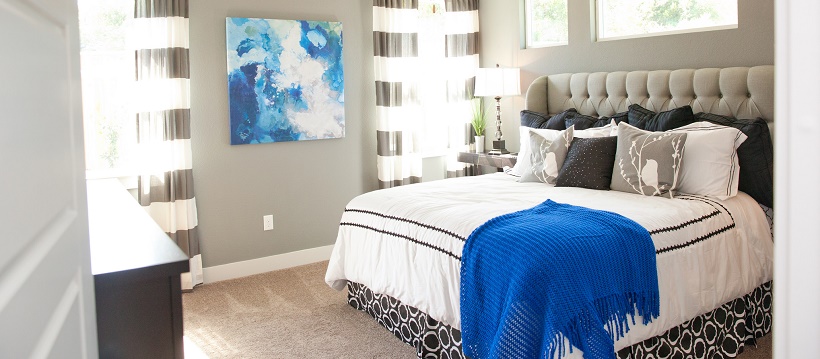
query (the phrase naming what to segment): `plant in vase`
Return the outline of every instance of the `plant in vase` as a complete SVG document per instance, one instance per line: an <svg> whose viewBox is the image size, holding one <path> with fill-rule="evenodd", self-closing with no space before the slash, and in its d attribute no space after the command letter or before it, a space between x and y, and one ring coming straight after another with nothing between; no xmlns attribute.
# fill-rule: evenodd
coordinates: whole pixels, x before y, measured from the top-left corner
<svg viewBox="0 0 820 359"><path fill-rule="evenodd" d="M483 97L477 97L472 100L472 117L471 124L475 133L475 152L480 153L484 152L484 132L486 125L486 114Z"/></svg>

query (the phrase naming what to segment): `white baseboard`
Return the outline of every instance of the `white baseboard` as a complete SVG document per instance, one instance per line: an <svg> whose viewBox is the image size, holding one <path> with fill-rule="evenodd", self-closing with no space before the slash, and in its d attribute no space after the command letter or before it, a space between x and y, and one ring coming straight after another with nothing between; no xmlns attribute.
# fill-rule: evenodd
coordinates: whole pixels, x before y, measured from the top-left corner
<svg viewBox="0 0 820 359"><path fill-rule="evenodd" d="M309 264L326 260L330 258L333 249L333 245L319 247L244 261L203 268L204 284L210 283L278 270Z"/></svg>

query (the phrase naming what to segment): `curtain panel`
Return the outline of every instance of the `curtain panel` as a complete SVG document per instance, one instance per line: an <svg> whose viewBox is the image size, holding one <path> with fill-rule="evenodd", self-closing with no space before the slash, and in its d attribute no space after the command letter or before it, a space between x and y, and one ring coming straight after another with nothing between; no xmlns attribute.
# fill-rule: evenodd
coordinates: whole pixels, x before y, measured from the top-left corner
<svg viewBox="0 0 820 359"><path fill-rule="evenodd" d="M471 114L470 101L473 97L475 74L479 64L478 0L373 0L374 71L377 113L377 162L379 186L385 188L420 182L422 177L422 154L447 154L447 177L465 175L465 165L456 161L456 153L469 149L470 132L468 127Z"/></svg>
<svg viewBox="0 0 820 359"><path fill-rule="evenodd" d="M188 6L188 0L136 0L132 35L130 39L135 52L136 76L134 99L136 114L139 159L138 202L190 258L190 272L182 275L182 289L189 289L202 282L202 266L197 229L198 225L192 168L190 120Z"/></svg>

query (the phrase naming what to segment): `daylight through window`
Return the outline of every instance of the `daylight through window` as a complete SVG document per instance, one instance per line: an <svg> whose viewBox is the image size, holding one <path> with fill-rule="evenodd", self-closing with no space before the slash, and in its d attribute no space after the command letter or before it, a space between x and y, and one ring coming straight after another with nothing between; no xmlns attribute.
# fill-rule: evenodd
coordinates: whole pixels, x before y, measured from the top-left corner
<svg viewBox="0 0 820 359"><path fill-rule="evenodd" d="M136 128L135 119L129 99L135 73L134 52L127 49L126 42L126 30L133 18L134 6L133 0L78 0L80 28L82 93L86 158L86 169L93 170L123 169L127 165L133 156L136 145Z"/></svg>
<svg viewBox="0 0 820 359"><path fill-rule="evenodd" d="M608 40L714 30L737 28L738 20L738 0L597 0L597 35L599 40Z"/></svg>
<svg viewBox="0 0 820 359"><path fill-rule="evenodd" d="M564 45L568 44L568 19L567 0L525 0L525 27L526 47L531 48Z"/></svg>

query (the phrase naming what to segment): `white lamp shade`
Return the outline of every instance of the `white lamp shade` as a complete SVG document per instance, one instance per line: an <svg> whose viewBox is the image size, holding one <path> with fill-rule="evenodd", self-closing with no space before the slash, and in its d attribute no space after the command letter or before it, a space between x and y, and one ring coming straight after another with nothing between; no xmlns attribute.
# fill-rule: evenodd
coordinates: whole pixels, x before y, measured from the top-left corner
<svg viewBox="0 0 820 359"><path fill-rule="evenodd" d="M476 73L475 88L474 96L491 96L495 97L515 95L520 95L520 70L517 68L479 68Z"/></svg>

